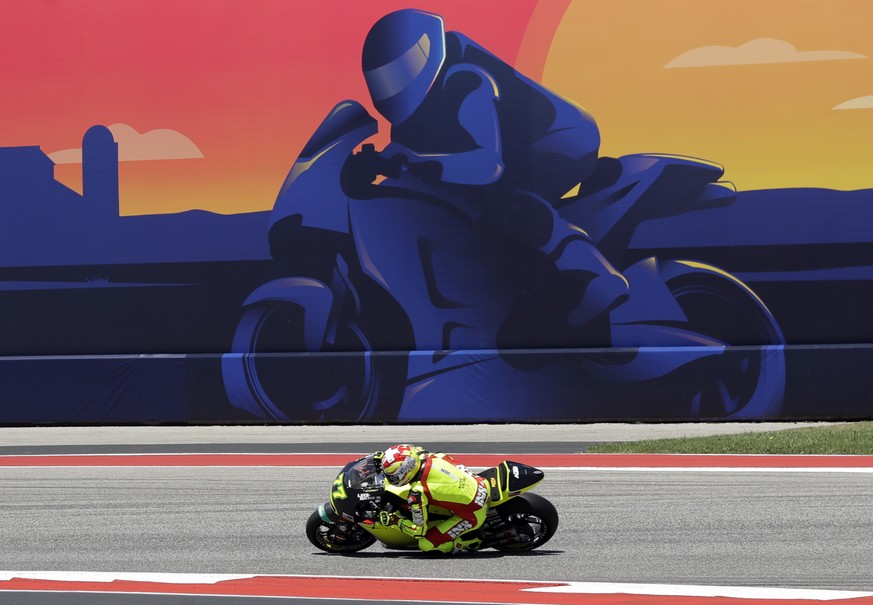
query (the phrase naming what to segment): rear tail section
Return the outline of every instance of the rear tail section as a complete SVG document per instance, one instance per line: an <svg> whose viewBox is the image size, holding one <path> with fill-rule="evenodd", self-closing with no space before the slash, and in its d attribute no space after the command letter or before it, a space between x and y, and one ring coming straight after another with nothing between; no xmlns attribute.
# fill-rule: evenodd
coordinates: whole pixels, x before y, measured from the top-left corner
<svg viewBox="0 0 873 605"><path fill-rule="evenodd" d="M490 491L491 503L494 505L519 495L530 490L544 479L543 471L522 463L506 460L496 466L477 474L487 481Z"/></svg>

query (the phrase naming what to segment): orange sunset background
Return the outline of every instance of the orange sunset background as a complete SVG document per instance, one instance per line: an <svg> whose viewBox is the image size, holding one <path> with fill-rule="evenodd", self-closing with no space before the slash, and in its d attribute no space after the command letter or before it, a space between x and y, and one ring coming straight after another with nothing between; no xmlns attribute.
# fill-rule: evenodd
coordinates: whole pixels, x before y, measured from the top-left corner
<svg viewBox="0 0 873 605"><path fill-rule="evenodd" d="M38 145L56 161L56 178L81 191L81 167L76 156L84 132L95 123L112 127L120 141L121 214L132 215L202 209L225 214L269 209L288 169L313 129L336 102L350 97L369 104L360 67L360 49L369 26L385 12L411 6L443 14L447 28L462 31L548 87L586 107L600 123L603 154L658 152L692 155L724 164L727 177L741 189L784 187L873 188L873 38L869 34L873 4L867 0L734 0L728 4L697 0L609 0L435 0L412 3L396 0L257 0L250 2L223 0L31 0L0 0L0 47L4 92L0 97L0 146Z"/></svg>

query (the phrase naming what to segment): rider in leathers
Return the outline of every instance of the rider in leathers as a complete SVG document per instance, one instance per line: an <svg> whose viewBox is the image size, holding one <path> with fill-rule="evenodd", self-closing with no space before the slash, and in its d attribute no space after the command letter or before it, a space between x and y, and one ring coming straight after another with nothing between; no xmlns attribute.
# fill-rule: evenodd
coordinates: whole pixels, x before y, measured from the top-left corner
<svg viewBox="0 0 873 605"><path fill-rule="evenodd" d="M411 520L400 517L396 514L382 513L379 521L388 525L396 524L401 531L417 539L421 551L439 551L445 553L470 552L477 550L481 544L481 538L477 530L484 523L489 503L489 493L484 480L474 475L447 455L442 453L432 454L417 446L402 444L389 447L381 456L381 466L389 483L396 486L409 485L408 503ZM429 519L428 506L438 506L451 512L452 516L446 519L436 520Z"/></svg>
<svg viewBox="0 0 873 605"><path fill-rule="evenodd" d="M565 293L576 301L566 320L575 328L601 316L627 298L628 283L594 246L587 233L559 217L553 204L592 174L597 163L600 137L595 121L583 108L557 95L523 75L463 34L445 31L441 17L415 9L404 9L387 14L372 27L365 41L361 65L375 107L391 124L391 141L382 154L435 188L453 188L457 194L471 196L487 231L548 258L566 280Z"/></svg>

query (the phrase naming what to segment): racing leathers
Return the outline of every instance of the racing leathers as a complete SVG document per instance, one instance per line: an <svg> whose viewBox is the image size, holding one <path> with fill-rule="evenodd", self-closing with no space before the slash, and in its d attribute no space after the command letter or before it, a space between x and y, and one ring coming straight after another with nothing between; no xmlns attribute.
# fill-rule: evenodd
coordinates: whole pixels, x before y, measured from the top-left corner
<svg viewBox="0 0 873 605"><path fill-rule="evenodd" d="M419 472L410 483L407 500L411 520L393 518L388 522L396 522L400 530L417 539L421 551L439 551L445 553L468 552L477 550L481 543L478 530L485 520L489 502L489 492L484 480L476 476L454 461L451 457L441 453L433 454L421 451L422 465ZM431 514L435 508L443 509L451 515L447 518L434 518Z"/></svg>
<svg viewBox="0 0 873 605"><path fill-rule="evenodd" d="M548 259L559 271L567 285L560 288L573 304L566 312L567 323L574 328L593 321L628 298L628 283L600 252L585 231L560 217L554 204L594 173L601 139L594 118L582 108L542 87L458 31L445 33L446 57L422 103L401 121L391 121L391 141L382 155L408 165L408 170L439 192L448 191L447 199L469 197L473 202L465 206L486 232ZM588 344L609 344L607 339Z"/></svg>

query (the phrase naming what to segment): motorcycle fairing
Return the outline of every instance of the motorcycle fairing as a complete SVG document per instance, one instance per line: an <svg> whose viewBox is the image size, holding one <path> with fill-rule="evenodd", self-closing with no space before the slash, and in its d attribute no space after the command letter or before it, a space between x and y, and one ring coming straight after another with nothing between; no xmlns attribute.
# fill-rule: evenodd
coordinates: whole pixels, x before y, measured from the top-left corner
<svg viewBox="0 0 873 605"><path fill-rule="evenodd" d="M372 515L364 514L377 511L381 505L385 491L386 483L380 469L376 467L373 453L347 464L333 482L330 497L330 503L334 512L348 522L356 522L364 518L372 518Z"/></svg>
<svg viewBox="0 0 873 605"><path fill-rule="evenodd" d="M379 283L400 305L408 315L413 330L416 350L492 349L497 345L495 338L515 299L516 291L513 287L512 267L507 265L505 252L482 237L481 233L450 204L441 205L414 199L386 197L364 200L349 199L349 209L354 238L363 271Z"/></svg>
<svg viewBox="0 0 873 605"><path fill-rule="evenodd" d="M358 145L378 131L378 123L357 101L344 101L335 106L309 141L292 167L281 188L271 214L269 227L271 231L278 223L290 218L300 221L300 226L345 234L349 233L347 211L344 207L347 197L338 178L344 163Z"/></svg>
<svg viewBox="0 0 873 605"><path fill-rule="evenodd" d="M525 464L509 460L505 460L496 467L490 468L476 474L486 480L489 486L491 504L493 505L530 490L544 479L544 473L540 470Z"/></svg>
<svg viewBox="0 0 873 605"><path fill-rule="evenodd" d="M622 272L629 284L629 299L610 313L610 318L613 325L613 346L640 346L654 342L665 344L657 341L629 342L623 339L620 329L617 334L614 326L654 321L669 322L679 322L688 321L686 316L659 274L658 260L653 257L639 261Z"/></svg>
<svg viewBox="0 0 873 605"><path fill-rule="evenodd" d="M736 191L731 183L718 181L724 171L720 165L696 158L663 154L632 154L618 158L602 158L598 168L600 175L595 172L588 187L583 183L579 195L560 200L556 206L561 217L583 228L612 263L626 250L635 229L643 221L686 212L732 204L736 197Z"/></svg>

